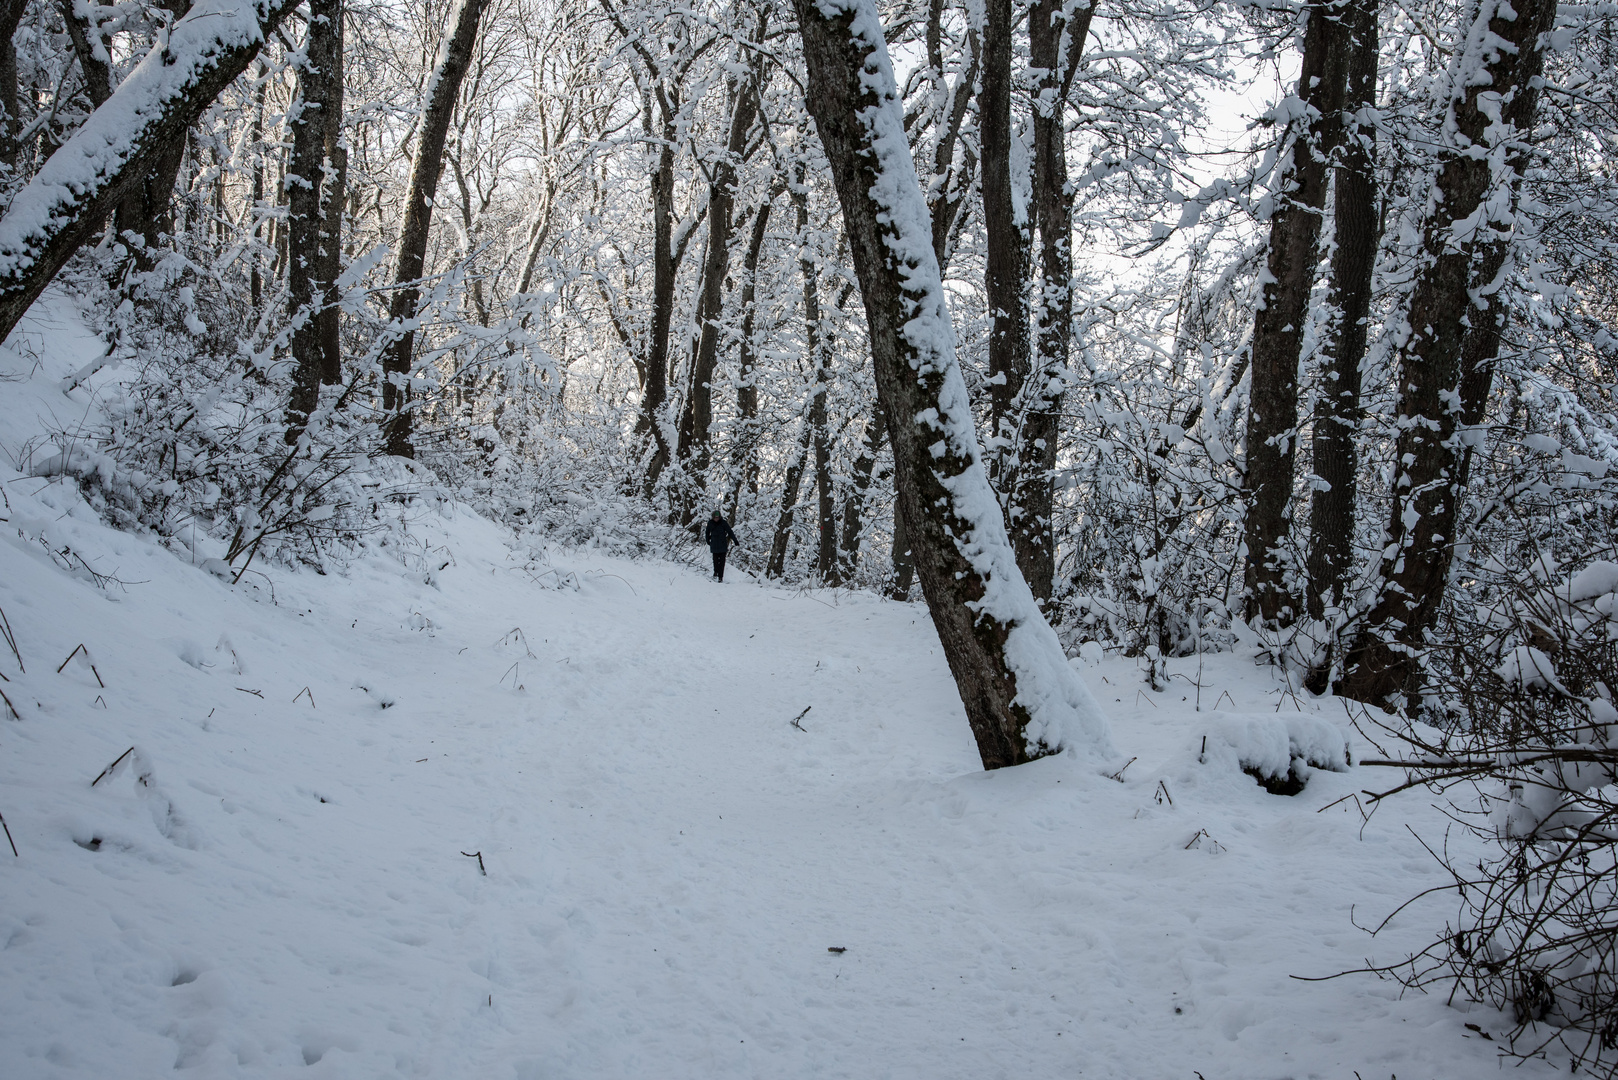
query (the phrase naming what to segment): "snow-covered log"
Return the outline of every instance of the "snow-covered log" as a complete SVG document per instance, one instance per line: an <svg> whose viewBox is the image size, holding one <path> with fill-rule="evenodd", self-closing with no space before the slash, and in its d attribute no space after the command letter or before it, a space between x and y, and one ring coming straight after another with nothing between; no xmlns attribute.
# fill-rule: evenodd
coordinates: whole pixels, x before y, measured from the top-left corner
<svg viewBox="0 0 1618 1080"><path fill-rule="evenodd" d="M1017 566L997 500L987 481L934 248L928 208L915 172L882 26L873 0L795 0L809 73L809 105L832 167L867 315L874 369L894 451L898 503L929 607L986 767L1013 765L1066 748L1098 756L1111 753L1107 723L1092 695L1072 669Z"/></svg>
<svg viewBox="0 0 1618 1080"><path fill-rule="evenodd" d="M93 236L114 205L144 180L156 161L177 142L201 113L252 61L267 36L296 4L295 0L199 0L120 84L116 90L48 160L0 219L0 341L6 336L76 250Z"/></svg>

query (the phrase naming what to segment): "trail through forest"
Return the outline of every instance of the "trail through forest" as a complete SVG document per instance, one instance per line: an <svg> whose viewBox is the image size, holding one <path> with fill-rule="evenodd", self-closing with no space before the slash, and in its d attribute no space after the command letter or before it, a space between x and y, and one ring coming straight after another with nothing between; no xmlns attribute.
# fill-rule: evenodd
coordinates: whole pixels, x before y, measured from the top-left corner
<svg viewBox="0 0 1618 1080"><path fill-rule="evenodd" d="M1340 725L1342 705L1289 692L1273 669L1253 665L1254 646L1171 662L1168 690L1150 690L1135 659L1076 660L1132 762L1115 781L1063 757L985 774L924 607L853 591L792 591L747 579L710 582L694 538L689 561L637 561L523 540L445 500L388 508L392 525L324 574L268 566L233 585L204 568L211 550L108 529L77 485L48 477L41 444L29 470L1 463L0 600L26 668L0 648L1 687L22 718L0 721L0 810L20 853L0 861L0 1038L7 1077L213 1076L448 1077L1339 1077L1474 1078L1496 1070L1497 1013L1458 1010L1362 974L1324 983L1294 981L1397 959L1442 930L1448 899L1414 905L1375 940L1360 932L1441 876L1405 824L1437 837L1442 819L1416 794L1363 821L1352 794L1387 777L1317 771L1298 797L1267 795L1236 763L1301 715ZM48 410L85 409L116 388L116 371L64 398L59 388L89 337L65 315L36 357L6 349L0 439L12 454Z"/></svg>

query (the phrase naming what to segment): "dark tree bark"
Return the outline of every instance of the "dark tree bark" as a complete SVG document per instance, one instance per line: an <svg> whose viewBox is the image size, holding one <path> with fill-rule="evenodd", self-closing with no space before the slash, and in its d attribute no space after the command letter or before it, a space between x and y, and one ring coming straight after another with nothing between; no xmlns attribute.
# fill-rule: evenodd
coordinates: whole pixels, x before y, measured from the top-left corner
<svg viewBox="0 0 1618 1080"><path fill-rule="evenodd" d="M383 354L383 401L388 453L414 458L408 377L412 366L420 278L423 272L434 197L442 171L445 143L460 88L470 63L485 0L462 0L450 19L451 33L431 77L430 94L423 113L396 264L395 289L389 312L397 337Z"/></svg>
<svg viewBox="0 0 1618 1080"><path fill-rule="evenodd" d="M17 59L14 37L27 6L27 0L0 0L0 106L5 110L4 129L0 134L0 159L13 168L17 166L18 140L20 129Z"/></svg>
<svg viewBox="0 0 1618 1080"><path fill-rule="evenodd" d="M86 92L94 107L99 108L110 96L112 91L108 66L94 55L93 47L90 37L91 30L88 21L75 13L73 0L59 0L59 8L69 35L85 86Z"/></svg>
<svg viewBox="0 0 1618 1080"><path fill-rule="evenodd" d="M851 579L857 567L864 523L864 512L878 457L886 440L887 421L879 401L873 405L862 436L860 454L853 464L850 477L850 488L844 499L842 517L842 535L839 543L837 577L840 582Z"/></svg>
<svg viewBox="0 0 1618 1080"><path fill-rule="evenodd" d="M817 542L816 575L823 582L829 581L836 572L835 507L831 487L827 397L830 387L830 347L819 301L819 263L808 246L809 211L803 164L799 162L792 191L800 253L806 340L811 375L810 402L807 417L815 468L815 486L817 494Z"/></svg>
<svg viewBox="0 0 1618 1080"><path fill-rule="evenodd" d="M127 102L131 107L97 111L52 155L0 219L0 341L4 338L77 249L93 237L114 206L144 183L156 165L170 157L200 113L252 62L265 38L295 4L292 0L260 0L242 6L252 19L226 18L214 11L201 18L183 17L171 28L169 48L152 51L120 85L108 103ZM147 121L131 129L128 116L141 114Z"/></svg>
<svg viewBox="0 0 1618 1080"><path fill-rule="evenodd" d="M339 292L337 281L343 269L343 221L348 200L347 181L348 156L342 129L344 114L344 32L346 14L344 0L319 0L330 21L334 61L333 75L328 88L322 135L326 162L321 204L315 280L325 289L323 303L316 315L322 383L336 385L342 382Z"/></svg>
<svg viewBox="0 0 1618 1080"><path fill-rule="evenodd" d="M985 294L992 321L988 345L989 392L989 439L985 447L991 481L996 484L1014 535L1019 523L1010 495L1016 483L1016 406L1031 367L1028 307L1029 265L1028 221L1015 213L1011 145L1013 137L1011 109L1013 13L1012 0L986 0L983 65L979 95L979 125L982 165L981 185L985 238Z"/></svg>
<svg viewBox="0 0 1618 1080"><path fill-rule="evenodd" d="M757 269L771 214L772 189L771 200L760 205L754 216L748 249L744 261L740 305L743 315L738 363L737 400L739 423L733 460L739 492L744 489L751 495L758 494L758 418L759 404L756 380L757 355L756 328L756 293Z"/></svg>
<svg viewBox="0 0 1618 1080"><path fill-rule="evenodd" d="M1289 531L1297 443L1299 362L1308 300L1315 278L1329 158L1340 136L1342 98L1347 65L1342 22L1331 15L1332 4L1322 0L1309 4L1297 96L1308 109L1294 131L1271 219L1268 262L1251 344L1251 374L1244 483L1247 505L1244 535L1246 615L1274 626L1289 622L1298 615L1296 600L1287 592L1284 550Z"/></svg>
<svg viewBox="0 0 1618 1080"><path fill-rule="evenodd" d="M1450 575L1466 461L1458 445L1457 424L1483 420L1504 311L1485 290L1495 284L1509 254L1511 223L1496 224L1497 214L1478 215L1486 197L1505 192L1513 203L1528 154L1526 140L1536 113L1543 59L1542 37L1554 23L1556 0L1484 0L1453 68L1447 141L1435 185L1434 209L1424 229L1423 258L1412 292L1407 319L1409 338L1400 351L1398 439L1395 448L1396 470L1379 597L1347 654L1337 693L1369 703L1386 704L1400 694L1417 701L1426 635L1436 621ZM1505 151L1503 175L1494 176L1495 159Z"/></svg>
<svg viewBox="0 0 1618 1080"><path fill-rule="evenodd" d="M799 497L803 473L809 459L812 437L812 429L806 417L796 455L786 472L781 505L773 535L771 550L766 569L766 577L777 578L783 575L793 520Z"/></svg>
<svg viewBox="0 0 1618 1080"><path fill-rule="evenodd" d="M866 312L873 365L893 447L899 513L904 515L924 593L986 768L1018 764L1081 738L1095 751L1111 752L1100 711L1070 668L1020 574L982 465L965 384L954 356L952 331L922 192L915 176L894 80L874 2L795 0L812 93L808 103L831 165Z"/></svg>
<svg viewBox="0 0 1618 1080"><path fill-rule="evenodd" d="M1094 1L1065 21L1062 0L1041 0L1030 8L1030 60L1036 76L1036 103L1033 115L1034 157L1033 208L1040 239L1041 291L1033 377L1024 390L1017 454L1018 466L1009 502L1011 535L1019 563L1037 599L1048 602L1054 585L1055 543L1051 520L1054 508L1054 473L1059 440L1062 397L1059 380L1066 373L1070 352L1072 309L1072 195L1069 191L1065 147L1067 101L1094 15Z"/></svg>
<svg viewBox="0 0 1618 1080"><path fill-rule="evenodd" d="M288 270L288 314L293 324L291 348L295 369L287 414L286 443L296 443L317 403L326 363L316 306L325 304L331 279L326 276L332 239L328 234L334 224L325 221L325 211L331 201L327 177L328 139L332 116L341 111L342 56L341 49L342 0L310 0L310 19L304 61L299 71L299 110L292 122L293 141L287 181L289 265Z"/></svg>
<svg viewBox="0 0 1618 1080"><path fill-rule="evenodd" d="M1351 568L1355 518L1362 361L1365 355L1373 273L1380 234L1375 175L1376 131L1366 111L1375 105L1379 40L1376 0L1357 0L1344 15L1351 40L1349 70L1343 110L1348 119L1335 174L1334 221L1336 247L1332 262L1332 306L1336 313L1335 333L1322 366L1322 385L1316 399L1311 446L1314 474L1324 483L1312 493L1307 571L1306 607L1311 619L1324 619L1327 607L1341 607ZM1324 670L1314 677L1320 692L1328 673Z"/></svg>
<svg viewBox="0 0 1618 1080"><path fill-rule="evenodd" d="M725 155L714 164L708 204L708 242L696 317L700 332L691 368L689 392L681 412L677 446L677 455L700 485L709 461L709 441L712 418L712 380L717 364L724 282L727 272L738 165L742 159L758 114L756 75L751 74L738 84Z"/></svg>

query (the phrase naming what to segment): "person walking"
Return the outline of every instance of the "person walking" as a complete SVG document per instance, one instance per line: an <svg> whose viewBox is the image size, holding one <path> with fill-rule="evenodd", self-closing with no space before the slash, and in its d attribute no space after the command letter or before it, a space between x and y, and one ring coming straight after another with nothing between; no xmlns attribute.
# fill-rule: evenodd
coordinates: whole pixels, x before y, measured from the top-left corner
<svg viewBox="0 0 1618 1080"><path fill-rule="evenodd" d="M712 513L711 518L705 527L704 536L712 554L715 580L722 583L729 544L737 539L730 525L722 517L720 511L716 509Z"/></svg>

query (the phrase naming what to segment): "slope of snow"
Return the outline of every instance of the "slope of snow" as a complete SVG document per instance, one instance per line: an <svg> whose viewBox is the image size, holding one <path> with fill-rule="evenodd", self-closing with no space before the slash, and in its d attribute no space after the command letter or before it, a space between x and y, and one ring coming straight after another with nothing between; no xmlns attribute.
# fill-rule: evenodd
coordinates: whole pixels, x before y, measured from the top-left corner
<svg viewBox="0 0 1618 1080"><path fill-rule="evenodd" d="M0 846L0 1072L8 1078L211 1077L961 1077L1476 1077L1497 1071L1496 1048L1462 1026L1500 1027L1497 1014L1460 1010L1367 976L1299 983L1423 947L1442 927L1448 900L1413 905L1375 940L1358 931L1441 877L1404 825L1438 835L1442 820L1418 793L1364 821L1346 796L1387 779L1364 770L1316 773L1297 798L1267 795L1212 743L1278 707L1317 718L1296 728L1318 741L1341 707L1292 697L1246 654L1176 661L1170 690L1154 694L1128 659L1079 666L1132 763L1115 783L1070 756L985 775L924 608L854 593L791 593L744 577L717 586L689 565L614 560L587 550L531 549L469 513L421 511L413 526L329 577L273 569L234 588L150 539L104 528L67 480L25 477L10 462L44 418L85 414L90 398L57 389L94 341L67 317L39 333L42 361L0 350L0 599L27 670L0 644L0 685L23 719L0 718L0 810L21 855ZM61 551L128 584L100 587Z"/></svg>

